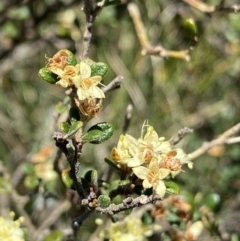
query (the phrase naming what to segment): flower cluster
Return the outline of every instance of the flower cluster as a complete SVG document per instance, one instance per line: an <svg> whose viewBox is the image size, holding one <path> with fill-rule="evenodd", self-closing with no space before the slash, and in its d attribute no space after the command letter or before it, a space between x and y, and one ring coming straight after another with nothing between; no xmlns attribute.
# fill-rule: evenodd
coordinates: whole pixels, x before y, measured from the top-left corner
<svg viewBox="0 0 240 241"><path fill-rule="evenodd" d="M9 241L24 241L24 233L22 229L21 230L20 225L24 220L24 218L22 217L14 221L14 216L15 216L14 212L10 212L9 217L10 215L10 219L6 219L1 216L0 217L0 240Z"/></svg>
<svg viewBox="0 0 240 241"><path fill-rule="evenodd" d="M64 49L56 53L52 58L48 58L48 62L46 67L49 71L57 76L57 82L54 83L64 88L72 87L76 88L76 96L75 101L80 111L83 115L93 117L98 113L102 106L102 99L105 98L105 93L98 87L106 70L107 66L102 64L100 68L95 62L89 59L85 59L77 63L75 56L68 50ZM97 71L93 72L91 68L93 65L98 67L102 72ZM96 101L97 98L100 101ZM104 71L101 68L104 68Z"/></svg>
<svg viewBox="0 0 240 241"><path fill-rule="evenodd" d="M184 160L186 156L182 149L172 147L170 141L165 141L165 137L159 137L157 133L152 126L148 125L143 125L141 137L138 139L136 139L130 135L121 135L117 146L111 152L111 159L115 161L120 168L130 168L137 177L143 180L143 188L152 188L159 195L163 197L166 191L166 187L163 180L171 174L173 176L177 175L182 169L182 165L186 163ZM190 169L192 167L192 163L188 162L187 163Z"/></svg>
<svg viewBox="0 0 240 241"><path fill-rule="evenodd" d="M151 236L153 233L155 228L156 229L160 229L160 226L156 227L150 226L152 225L147 225L143 224L141 220L137 218L130 217L126 217L123 221L110 224L112 225L100 233L100 237L108 240L115 241L148 241L147 237Z"/></svg>

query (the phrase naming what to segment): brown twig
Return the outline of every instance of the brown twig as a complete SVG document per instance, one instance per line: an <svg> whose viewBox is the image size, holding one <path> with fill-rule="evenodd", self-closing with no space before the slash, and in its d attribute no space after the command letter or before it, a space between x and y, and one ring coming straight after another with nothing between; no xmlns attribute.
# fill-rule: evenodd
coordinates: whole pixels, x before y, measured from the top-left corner
<svg viewBox="0 0 240 241"><path fill-rule="evenodd" d="M193 129L187 128L189 127L185 127L183 128L178 131L178 135L171 140L171 145L175 145L181 141L185 136L186 135L190 133L193 133Z"/></svg>
<svg viewBox="0 0 240 241"><path fill-rule="evenodd" d="M95 210L99 212L108 214L112 216L113 215L120 212L128 209L131 208L137 207L148 204L149 203L154 203L157 201L159 201L163 199L157 195L145 196L147 195L142 195L138 197L137 196L134 200L130 197L127 198L123 200L123 203L117 205L115 204L111 204L109 207L105 208L97 207Z"/></svg>
<svg viewBox="0 0 240 241"><path fill-rule="evenodd" d="M102 88L102 90L104 93L120 88L121 85L123 81L124 77L119 75L120 76L115 77L108 85Z"/></svg>
<svg viewBox="0 0 240 241"><path fill-rule="evenodd" d="M163 46L159 45L155 47L151 46L147 37L146 31L142 21L141 18L139 10L136 4L132 3L131 3L129 4L128 5L128 10L131 17L133 21L136 32L140 43L142 47L142 54L157 55L155 56L166 57L171 57L181 59L188 61L190 60L190 56L188 55L189 51L190 50L174 51L165 49Z"/></svg>
<svg viewBox="0 0 240 241"><path fill-rule="evenodd" d="M229 7L224 7L224 0L221 1L217 6L209 5L198 0L182 0L191 6L204 13L212 14L213 13L220 13L218 12L225 13L240 13L240 5L238 4L233 5Z"/></svg>
<svg viewBox="0 0 240 241"><path fill-rule="evenodd" d="M240 138L228 138L240 131L240 123L237 124L226 131L216 139L209 142L207 142L203 143L202 147L199 148L193 152L188 155L187 160L187 161L191 161L195 159L206 152L210 149L215 146L226 144L230 144L238 142L240 142Z"/></svg>
<svg viewBox="0 0 240 241"><path fill-rule="evenodd" d="M105 1L95 4L94 2L96 1L92 0L84 0L84 5L83 10L85 14L86 18L86 28L83 37L82 57L82 58L86 58L88 54L90 44L92 36L92 27L95 20L99 13L102 9Z"/></svg>

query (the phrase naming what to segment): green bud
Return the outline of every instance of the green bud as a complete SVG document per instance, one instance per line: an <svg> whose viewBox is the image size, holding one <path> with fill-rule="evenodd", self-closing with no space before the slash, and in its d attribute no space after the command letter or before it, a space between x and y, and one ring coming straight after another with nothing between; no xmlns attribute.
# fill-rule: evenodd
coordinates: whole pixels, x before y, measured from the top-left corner
<svg viewBox="0 0 240 241"><path fill-rule="evenodd" d="M47 82L51 84L55 84L58 81L57 76L57 75L53 73L48 69L50 68L45 67L40 69L38 74L40 77L42 79Z"/></svg>

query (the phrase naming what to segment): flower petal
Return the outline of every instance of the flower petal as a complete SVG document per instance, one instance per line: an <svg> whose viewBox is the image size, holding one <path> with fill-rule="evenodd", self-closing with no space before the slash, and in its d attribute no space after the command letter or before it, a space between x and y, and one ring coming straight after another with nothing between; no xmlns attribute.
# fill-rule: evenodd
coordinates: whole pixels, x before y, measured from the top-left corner
<svg viewBox="0 0 240 241"><path fill-rule="evenodd" d="M161 180L160 180L157 185L155 189L156 193L161 197L163 197L165 195L166 191L166 187L163 181Z"/></svg>
<svg viewBox="0 0 240 241"><path fill-rule="evenodd" d="M137 167L132 168L133 171L135 175L141 179L146 179L149 172L149 169L145 167L141 166Z"/></svg>
<svg viewBox="0 0 240 241"><path fill-rule="evenodd" d="M86 79L90 77L91 75L91 70L90 66L85 63L82 61L80 64L80 74L82 79Z"/></svg>

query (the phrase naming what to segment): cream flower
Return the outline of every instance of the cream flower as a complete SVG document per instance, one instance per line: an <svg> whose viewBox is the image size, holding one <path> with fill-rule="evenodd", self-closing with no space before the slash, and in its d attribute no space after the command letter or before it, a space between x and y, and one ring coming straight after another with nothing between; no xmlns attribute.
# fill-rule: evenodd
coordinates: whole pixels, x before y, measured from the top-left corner
<svg viewBox="0 0 240 241"><path fill-rule="evenodd" d="M62 86L60 87L66 88L73 85L71 78L76 76L77 74L77 70L75 66L67 65L62 71L62 69L55 66L51 67L49 67L50 70L58 76L60 80L56 82L56 84Z"/></svg>
<svg viewBox="0 0 240 241"><path fill-rule="evenodd" d="M150 188L152 187L158 195L162 197L164 196L166 191L166 187L163 181L162 180L167 177L170 173L170 169L160 168L158 163L156 159L155 159L151 161L148 167L142 166L140 166L132 168L133 171L135 175L139 178L143 180L143 187L146 188Z"/></svg>
<svg viewBox="0 0 240 241"><path fill-rule="evenodd" d="M91 78L91 70L90 66L85 63L83 61L79 63L81 64L76 65L77 72L80 74L72 78L71 79L78 90L77 89L77 93L79 100L83 100L89 98L89 97L96 98L105 98L104 92L98 87L97 86L100 82L102 79L102 77L100 76L92 76Z"/></svg>
<svg viewBox="0 0 240 241"><path fill-rule="evenodd" d="M9 217L10 215L10 219L6 219L0 216L0 240L9 241L24 241L24 233L22 229L21 230L20 225L24 220L24 218L22 217L14 221L13 220L15 215L14 212L10 212Z"/></svg>
<svg viewBox="0 0 240 241"><path fill-rule="evenodd" d="M110 156L111 159L115 161L121 165L125 165L127 164L129 160L131 160L134 149L132 149L131 150L131 146L134 148L135 144L135 139L129 135L121 135L118 142L117 147L118 148L114 147L112 150ZM134 143L131 144L131 142L134 142ZM129 149L130 148L130 151Z"/></svg>
<svg viewBox="0 0 240 241"><path fill-rule="evenodd" d="M126 217L123 221L112 223L110 227L109 227L100 233L101 238L104 238L113 241L148 241L147 237L151 236L153 233L154 229L152 226L143 224L141 220L136 218L130 217Z"/></svg>
<svg viewBox="0 0 240 241"><path fill-rule="evenodd" d="M156 157L160 154L166 153L170 150L171 150L169 141L164 141L164 137L159 138L157 133L152 126L147 125L147 131L143 138L143 133L145 125L143 125L143 129L142 133L141 138L138 139L137 144L138 153L128 164L129 167L134 167L142 165L148 165L151 161L154 158L158 158Z"/></svg>

